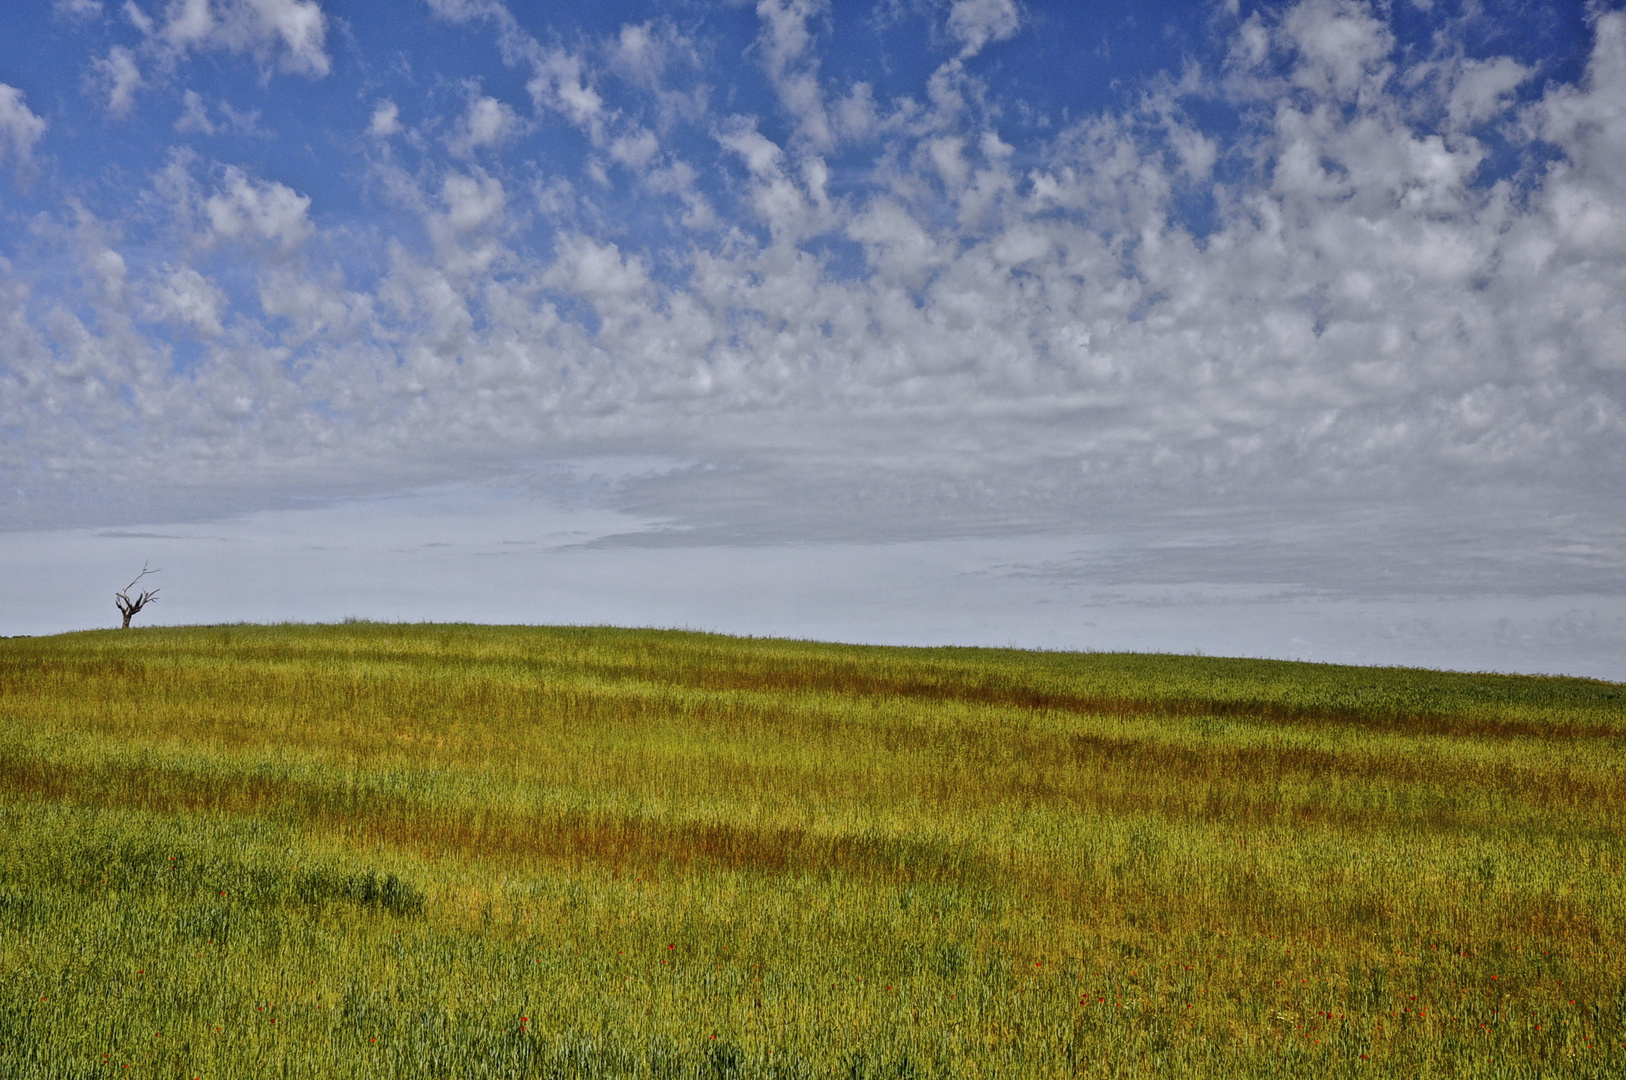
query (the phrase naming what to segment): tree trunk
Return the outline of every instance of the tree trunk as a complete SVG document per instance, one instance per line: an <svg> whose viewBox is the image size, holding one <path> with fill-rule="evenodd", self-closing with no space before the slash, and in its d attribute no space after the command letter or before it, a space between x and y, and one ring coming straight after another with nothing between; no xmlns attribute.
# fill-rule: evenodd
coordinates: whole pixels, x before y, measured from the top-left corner
<svg viewBox="0 0 1626 1080"><path fill-rule="evenodd" d="M129 628L131 618L133 613L129 611L125 611L123 614L123 621L121 629L125 629Z"/></svg>

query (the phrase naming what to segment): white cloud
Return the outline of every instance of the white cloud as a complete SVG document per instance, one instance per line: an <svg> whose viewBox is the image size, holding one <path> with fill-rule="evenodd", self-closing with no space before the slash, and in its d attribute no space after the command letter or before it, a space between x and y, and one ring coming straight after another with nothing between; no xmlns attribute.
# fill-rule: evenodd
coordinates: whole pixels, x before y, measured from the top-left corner
<svg viewBox="0 0 1626 1080"><path fill-rule="evenodd" d="M452 21L463 22L508 15L506 8L499 0L427 0L428 4L437 16Z"/></svg>
<svg viewBox="0 0 1626 1080"><path fill-rule="evenodd" d="M761 134L749 118L733 117L716 136L718 143L739 156L751 174L748 187L751 208L759 221L766 225L775 244L794 243L826 226L830 206L824 187L828 179L828 169L821 158L810 156L802 158L800 173L801 187L787 169L787 156L779 146Z"/></svg>
<svg viewBox="0 0 1626 1080"><path fill-rule="evenodd" d="M315 0L170 0L164 12L162 25L154 33L177 54L192 50L217 49L253 55L263 66L275 65L285 71L320 78L330 73L331 61L325 50L326 16Z"/></svg>
<svg viewBox="0 0 1626 1080"><path fill-rule="evenodd" d="M784 155L780 147L761 134L752 123L737 118L735 123L720 133L718 137L720 143L740 156L755 177L770 177L780 175Z"/></svg>
<svg viewBox="0 0 1626 1080"><path fill-rule="evenodd" d="M155 26L153 19L138 5L132 0L126 0L120 11L129 23L143 34L150 34Z"/></svg>
<svg viewBox="0 0 1626 1080"><path fill-rule="evenodd" d="M169 385L162 440L182 444L209 422L231 414L245 441L218 461L295 451L355 477L468 467L505 455L546 455L563 440L639 439L762 470L801 504L833 507L873 487L877 505L988 507L989 520L1084 512L1094 491L1309 493L1434 488L1626 473L1626 409L1617 386L1626 331L1626 48L1620 15L1600 15L1587 79L1513 112L1527 69L1494 57L1466 61L1448 41L1421 61L1398 50L1376 6L1316 0L1235 27L1226 79L1155 91L1039 139L1001 120L997 86L974 82L956 58L917 101L857 85L825 110L843 152L820 152L793 79L816 76L822 7L771 1L758 7L760 59L786 113L760 122L735 115L668 130L648 89L680 68L658 58L660 24L640 24L573 52L513 47L541 117L612 182L597 188L562 153L523 176L447 158L454 146L428 143L410 171L377 146L374 177L417 222L383 240L317 229L307 196L236 169L193 191L180 161L143 199L177 206L182 252L155 261L200 268L228 242L258 247L261 313L229 309L173 274L149 295L141 272L98 254L81 262L102 306L23 307L28 370L29 385L60 385L51 363L96 374L113 411L141 339L113 333L121 289L234 344L206 385ZM1484 125L1512 115L1557 158L1503 183L1484 183ZM477 91L458 107L463 152L498 144L520 119ZM124 450L63 420L39 438L85 473ZM1242 130L1199 126L1185 93L1222 95ZM315 263L348 244L383 280L362 285ZM445 17L505 22L496 6L441 3ZM380 138L399 131L399 109L377 101L370 130ZM367 422L328 419L334 400ZM1197 223L1192 196L1213 198ZM96 432L124 430L99 412Z"/></svg>
<svg viewBox="0 0 1626 1080"><path fill-rule="evenodd" d="M284 345L300 345L319 339L342 342L353 346L371 323L373 311L372 299L344 289L342 280L335 274L316 276L302 274L287 266L278 266L271 269L261 280L259 294L262 309L268 316L287 320L290 329L281 337Z"/></svg>
<svg viewBox="0 0 1626 1080"><path fill-rule="evenodd" d="M498 221L506 203L506 195L500 182L494 177L479 175L473 176L455 174L445 177L442 188L442 199L447 211L447 220L458 233L472 231Z"/></svg>
<svg viewBox="0 0 1626 1080"><path fill-rule="evenodd" d="M134 53L126 47L115 45L110 48L107 56L97 59L92 65L107 100L107 110L116 117L126 117L132 108L136 91L145 84Z"/></svg>
<svg viewBox="0 0 1626 1080"><path fill-rule="evenodd" d="M777 77L795 62L808 53L813 41L813 36L808 24L810 20L827 15L828 6L826 0L757 0L756 12L763 25L758 41L764 52L770 74Z"/></svg>
<svg viewBox="0 0 1626 1080"><path fill-rule="evenodd" d="M216 127L209 117L206 104L200 94L193 90L187 89L183 96L183 112L174 125L176 132L185 133L196 131L203 134L212 135L216 133Z"/></svg>
<svg viewBox="0 0 1626 1080"><path fill-rule="evenodd" d="M523 29L501 0L428 0L429 6L437 17L454 22L488 22L496 25L497 41L504 63L511 66L521 64L535 65L543 59L544 51L534 38Z"/></svg>
<svg viewBox="0 0 1626 1080"><path fill-rule="evenodd" d="M1282 21L1283 36L1296 52L1298 61L1291 76L1294 84L1318 95L1340 100L1350 99L1363 90L1374 93L1381 88L1390 70L1388 59L1394 47L1394 35L1362 0L1306 0L1290 9Z"/></svg>
<svg viewBox="0 0 1626 1080"><path fill-rule="evenodd" d="M965 183L970 173L970 165L964 158L965 138L958 136L943 136L929 140L926 144L928 155L939 176L946 185L957 188Z"/></svg>
<svg viewBox="0 0 1626 1080"><path fill-rule="evenodd" d="M1534 70L1508 57L1495 57L1483 60L1462 59L1449 74L1450 86L1447 105L1448 121L1453 128L1465 129L1505 113L1512 104L1513 92L1535 74Z"/></svg>
<svg viewBox="0 0 1626 1080"><path fill-rule="evenodd" d="M524 126L518 114L506 104L491 96L475 95L470 98L467 110L449 139L447 144L454 154L464 157L478 149L498 146L513 137Z"/></svg>
<svg viewBox="0 0 1626 1080"><path fill-rule="evenodd" d="M846 95L836 102L833 109L833 121L840 136L847 140L858 141L867 138L878 127L879 120L872 86L866 82L860 81L853 84Z"/></svg>
<svg viewBox="0 0 1626 1080"><path fill-rule="evenodd" d="M642 128L635 128L614 140L609 147L610 156L634 171L644 171L659 151L659 142L652 132Z"/></svg>
<svg viewBox="0 0 1626 1080"><path fill-rule="evenodd" d="M962 43L961 59L968 59L981 51L988 43L1006 40L1015 35L1021 26L1022 14L1015 0L953 0L948 18L949 33Z"/></svg>
<svg viewBox="0 0 1626 1080"><path fill-rule="evenodd" d="M902 206L891 200L877 200L849 224L846 231L849 238L864 245L869 259L884 281L901 283L911 288L922 288L929 273L947 264L949 256L935 238Z"/></svg>
<svg viewBox="0 0 1626 1080"><path fill-rule="evenodd" d="M259 180L234 167L227 167L221 189L206 200L203 207L213 239L217 241L244 241L269 243L277 252L288 253L301 246L312 233L313 227L307 215L311 199L278 182Z"/></svg>
<svg viewBox="0 0 1626 1080"><path fill-rule="evenodd" d="M638 257L627 258L614 243L602 243L578 234L559 239L557 257L544 276L543 281L551 287L577 294L599 305L615 304L644 294L650 286L649 275Z"/></svg>
<svg viewBox="0 0 1626 1080"><path fill-rule="evenodd" d="M103 6L100 0L53 0L52 11L59 17L75 20L84 20L99 18L103 15Z"/></svg>
<svg viewBox="0 0 1626 1080"><path fill-rule="evenodd" d="M604 122L607 118L603 98L588 83L585 64L581 56L554 49L540 58L535 66L535 73L526 85L537 110L548 109L559 113L591 136L595 144L602 142Z"/></svg>
<svg viewBox="0 0 1626 1080"><path fill-rule="evenodd" d="M402 127L399 121L399 108L392 100L385 99L376 104L369 123L368 134L376 138L388 138L401 132Z"/></svg>
<svg viewBox="0 0 1626 1080"><path fill-rule="evenodd" d="M185 56L191 52L217 50L252 55L264 71L274 68L319 79L331 71L331 60L325 49L327 19L316 0L169 0L156 20L132 0L127 0L121 9L126 19L144 38L136 48L114 44L106 55L93 61L91 81L106 95L108 111L117 118L129 115L137 92L150 84L143 63L161 85ZM191 98L178 130L206 132L207 114L192 106ZM253 116L245 124L234 120L237 127L253 130Z"/></svg>
<svg viewBox="0 0 1626 1080"><path fill-rule="evenodd" d="M259 126L260 110L239 112L226 101L216 101L212 106L197 92L189 89L182 93L183 108L174 125L174 130L180 133L198 133L210 136L230 132L267 139L271 134Z"/></svg>
<svg viewBox="0 0 1626 1080"><path fill-rule="evenodd" d="M698 171L686 162L680 160L652 170L645 176L645 184L650 192L660 195L674 195L681 200L685 208L680 220L681 225L686 229L699 233L714 230L720 222L710 201L697 187Z"/></svg>
<svg viewBox="0 0 1626 1080"><path fill-rule="evenodd" d="M1626 13L1611 12L1600 15L1594 24L1595 44L1581 87L1557 87L1530 111L1539 136L1558 145L1567 155L1583 167L1609 171L1620 164L1622 151L1626 149L1626 114L1617 95L1626 87Z"/></svg>
<svg viewBox="0 0 1626 1080"><path fill-rule="evenodd" d="M833 131L826 111L819 79L819 64L816 56L811 55L814 38L810 23L828 16L827 0L758 0L756 10L762 25L756 42L763 53L769 77L784 108L795 120L798 139L815 151L827 150L833 143Z"/></svg>
<svg viewBox="0 0 1626 1080"><path fill-rule="evenodd" d="M33 150L48 128L46 121L32 112L25 102L23 92L15 87L0 82L0 165L10 159L20 166L27 166L32 163Z"/></svg>
<svg viewBox="0 0 1626 1080"><path fill-rule="evenodd" d="M471 103L465 122L468 133L468 144L472 146L496 145L509 135L517 123L517 114L505 104L486 95Z"/></svg>
<svg viewBox="0 0 1626 1080"><path fill-rule="evenodd" d="M647 22L623 25L613 40L610 52L612 68L625 77L653 90L659 86L667 64L669 45L663 34L658 31L653 23Z"/></svg>
<svg viewBox="0 0 1626 1080"><path fill-rule="evenodd" d="M1258 68L1268 58L1270 50L1270 31L1260 13L1256 11L1240 24L1232 38L1228 58L1230 63L1244 69Z"/></svg>
<svg viewBox="0 0 1626 1080"><path fill-rule="evenodd" d="M206 339L219 337L224 333L223 318L230 304L223 291L191 266L166 267L147 289L147 315L154 320L171 320L190 327L198 336Z"/></svg>
<svg viewBox="0 0 1626 1080"><path fill-rule="evenodd" d="M654 114L643 118L642 123L663 134L678 123L702 121L706 115L711 89L701 57L701 45L669 22L662 20L624 25L601 44L608 70L642 93ZM647 106L639 102L639 111Z"/></svg>

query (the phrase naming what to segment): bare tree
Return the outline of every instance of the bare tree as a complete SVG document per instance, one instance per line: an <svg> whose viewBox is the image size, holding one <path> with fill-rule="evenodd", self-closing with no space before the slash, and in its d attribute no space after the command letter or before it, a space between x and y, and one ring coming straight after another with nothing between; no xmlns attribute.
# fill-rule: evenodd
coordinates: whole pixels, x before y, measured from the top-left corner
<svg viewBox="0 0 1626 1080"><path fill-rule="evenodd" d="M129 628L132 616L139 612L150 602L155 600L158 589L140 592L136 599L132 600L128 593L146 574L162 572L158 570L149 570L145 561L141 573L123 590L116 593L116 605L123 615L123 623L121 628Z"/></svg>

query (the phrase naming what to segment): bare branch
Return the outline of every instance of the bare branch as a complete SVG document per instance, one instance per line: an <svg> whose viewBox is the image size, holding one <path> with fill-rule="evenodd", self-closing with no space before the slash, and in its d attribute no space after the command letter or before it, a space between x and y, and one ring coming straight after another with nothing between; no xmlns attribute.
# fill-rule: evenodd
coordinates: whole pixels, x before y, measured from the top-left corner
<svg viewBox="0 0 1626 1080"><path fill-rule="evenodd" d="M134 579L117 595L121 595L133 587L145 576L150 573L158 573L162 570L149 570L147 566L147 561L144 560L143 568L140 574Z"/></svg>
<svg viewBox="0 0 1626 1080"><path fill-rule="evenodd" d="M156 573L162 571L149 569L144 560L143 571L122 590L115 593L116 606L123 616L122 628L128 628L132 617L150 602L155 601L159 589L141 592L137 599L133 600L127 595L130 589L149 573Z"/></svg>

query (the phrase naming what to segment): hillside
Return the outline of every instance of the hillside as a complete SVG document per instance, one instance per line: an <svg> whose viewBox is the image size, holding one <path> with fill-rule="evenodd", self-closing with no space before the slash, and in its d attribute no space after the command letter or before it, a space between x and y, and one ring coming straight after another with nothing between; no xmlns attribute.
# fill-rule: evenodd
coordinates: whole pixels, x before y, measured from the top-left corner
<svg viewBox="0 0 1626 1080"><path fill-rule="evenodd" d="M1626 1061L1626 685L1579 680L1147 655L857 647L645 630L361 624L160 628L0 640L0 1061L12 1077L1035 1076L1122 1075L1615 1076Z"/></svg>

